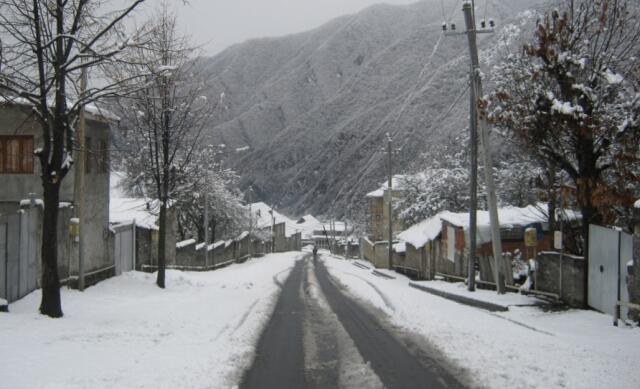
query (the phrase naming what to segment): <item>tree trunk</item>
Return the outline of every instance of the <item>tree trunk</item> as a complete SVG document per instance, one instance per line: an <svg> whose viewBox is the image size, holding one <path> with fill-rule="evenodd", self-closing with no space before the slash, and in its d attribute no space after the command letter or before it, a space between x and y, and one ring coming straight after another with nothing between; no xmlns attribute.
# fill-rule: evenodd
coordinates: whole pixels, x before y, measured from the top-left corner
<svg viewBox="0 0 640 389"><path fill-rule="evenodd" d="M596 188L599 177L599 173L596 167L596 157L593 151L593 141L589 136L580 141L579 177L576 181L577 201L581 211L582 217L582 225L583 253L585 260L587 270L589 263L589 224L602 224L602 215L593 202L593 194ZM584 297L586 302L588 299L588 271L584 271L584 277L585 293Z"/></svg>
<svg viewBox="0 0 640 389"><path fill-rule="evenodd" d="M60 290L60 286L57 263L57 226L58 214L59 192L60 186L59 182L53 183L47 181L43 183L44 195L44 208L42 238L42 276L41 280L42 296L40 308L40 312L45 315L55 318L63 316L61 305Z"/></svg>
<svg viewBox="0 0 640 389"><path fill-rule="evenodd" d="M159 229L158 252L158 262L157 285L161 288L165 288L165 279L166 257L166 249L165 251L166 243L166 201L162 201L161 204L159 219Z"/></svg>
<svg viewBox="0 0 640 389"><path fill-rule="evenodd" d="M553 231L556 230L556 215L557 203L556 180L556 170L554 164L548 164L546 169L547 177L548 189L548 215L549 231Z"/></svg>

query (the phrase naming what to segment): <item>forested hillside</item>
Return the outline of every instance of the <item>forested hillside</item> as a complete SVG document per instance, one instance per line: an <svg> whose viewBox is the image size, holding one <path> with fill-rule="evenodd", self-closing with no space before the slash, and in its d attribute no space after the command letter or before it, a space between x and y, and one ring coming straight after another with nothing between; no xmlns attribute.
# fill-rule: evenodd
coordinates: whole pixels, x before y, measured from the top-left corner
<svg viewBox="0 0 640 389"><path fill-rule="evenodd" d="M391 133L396 147L403 149L393 157L396 172L415 170L429 163L428 153L441 149L443 143L451 143L467 127L469 102L466 90L469 63L466 36L443 36L441 28L444 13L449 23L456 23L458 32L464 30L460 2L444 1L444 12L440 1L429 0L406 6L375 5L357 14L338 18L312 31L284 37L252 40L228 49L204 63L212 97L222 101L214 126L207 133L208 141L224 146L225 159L242 177L243 188L251 186L259 198L295 213L310 212L317 214L358 206L367 191L374 189L386 175L385 132ZM501 47L517 42L522 21L531 21L532 14L524 11L531 8L532 1L477 1L477 19L494 18L497 24L496 34L481 34L480 43L483 71L489 72L496 57L502 55Z"/></svg>

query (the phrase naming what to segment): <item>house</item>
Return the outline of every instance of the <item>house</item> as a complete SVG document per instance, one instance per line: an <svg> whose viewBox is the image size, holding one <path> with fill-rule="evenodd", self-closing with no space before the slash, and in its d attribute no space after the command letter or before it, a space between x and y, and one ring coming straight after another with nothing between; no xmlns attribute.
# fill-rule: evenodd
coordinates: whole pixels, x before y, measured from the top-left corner
<svg viewBox="0 0 640 389"><path fill-rule="evenodd" d="M389 202L389 196L392 199L400 196L404 187L404 175L395 175L392 179L392 189L390 194L388 188L388 182L382 183L380 187L374 191L366 194L367 204L367 221L369 233L368 237L371 241L376 242L384 240L388 240ZM392 216L392 227L395 232L401 231L405 228L402 221L395 212Z"/></svg>
<svg viewBox="0 0 640 389"><path fill-rule="evenodd" d="M421 278L431 279L437 275L444 276L453 279L463 279L467 277L469 236L469 213L455 213L444 211L415 225L399 234L398 237L401 243L396 245L396 251L403 254L394 262L394 268ZM535 257L535 253L552 249L552 235L549 231L545 204L536 204L522 208L514 207L506 207L498 209L498 214L503 252L512 254L523 253L527 259ZM478 211L476 237L480 276L483 281L493 282L493 275L491 231L488 211ZM529 247L525 244L524 233L529 226L537 229L537 243L535 247ZM580 216L577 212L565 211L566 217L569 221L577 221Z"/></svg>
<svg viewBox="0 0 640 389"><path fill-rule="evenodd" d="M316 243L314 236L314 232L322 228L323 223L316 218L312 215L308 214L299 218L296 222L295 227L301 232L302 236L302 241L303 245L312 245Z"/></svg>
<svg viewBox="0 0 640 389"><path fill-rule="evenodd" d="M84 241L84 267L88 284L113 274L113 266L108 246L109 216L109 133L110 125L116 118L112 115L93 106L86 106L86 124L85 183L84 187L85 201L85 215L82 225ZM23 199L42 199L42 188L40 167L34 156L34 151L43 145L40 125L31 113L32 107L27 103L19 99L11 100L1 99L0 104L0 175L2 183L0 190L0 214L11 214L17 212L21 204L30 204ZM71 225L76 219L74 204L77 204L79 190L76 186L76 176L79 172L73 167L64 179L60 191L60 207L58 235L59 240L58 249L59 274L62 280L72 280L78 273L78 262L79 244L77 234L78 229Z"/></svg>
<svg viewBox="0 0 640 389"><path fill-rule="evenodd" d="M272 241L272 252L282 252L292 250L300 250L302 242L302 233L296 226L296 222L286 216L281 214L263 202L249 203L250 223L250 236L262 239L270 238Z"/></svg>

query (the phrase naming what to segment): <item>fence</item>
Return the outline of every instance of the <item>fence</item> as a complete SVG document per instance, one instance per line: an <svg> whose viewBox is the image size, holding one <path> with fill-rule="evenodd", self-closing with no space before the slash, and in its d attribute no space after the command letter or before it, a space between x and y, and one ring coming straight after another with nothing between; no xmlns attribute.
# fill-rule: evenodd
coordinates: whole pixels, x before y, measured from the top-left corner
<svg viewBox="0 0 640 389"><path fill-rule="evenodd" d="M23 297L38 287L38 277L39 271L38 260L39 256L40 216L39 207L29 207L14 213L0 216L0 296L10 303Z"/></svg>
<svg viewBox="0 0 640 389"><path fill-rule="evenodd" d="M537 263L535 271L538 273L535 276L535 290L547 293L558 295L561 300L572 307L585 308L587 303L585 299L585 286L586 262L584 257L565 254L561 254L557 252L540 252L536 258Z"/></svg>
<svg viewBox="0 0 640 389"><path fill-rule="evenodd" d="M264 240L245 231L233 240L216 242L207 246L203 243L197 244L195 240L187 240L176 244L176 259L175 263L168 263L166 267L181 270L193 270L198 271L209 270L228 265L235 262L240 263L244 262L253 257L260 257L272 252L272 240ZM279 240L279 245L278 252L293 251L297 251L301 250L301 234L297 233L289 237L284 237ZM144 266L143 270L155 270L156 266ZM208 263L205 264L205 250L208 250Z"/></svg>

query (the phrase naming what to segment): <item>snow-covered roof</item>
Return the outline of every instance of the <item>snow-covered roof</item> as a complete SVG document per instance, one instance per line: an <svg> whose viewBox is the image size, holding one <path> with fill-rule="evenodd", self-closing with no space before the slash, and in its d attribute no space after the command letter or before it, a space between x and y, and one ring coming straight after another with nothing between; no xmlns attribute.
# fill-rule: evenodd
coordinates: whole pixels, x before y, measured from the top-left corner
<svg viewBox="0 0 640 389"><path fill-rule="evenodd" d="M450 212L445 211L416 224L404 231L398 234L398 238L413 245L414 247L419 248L423 247L426 243L435 239L441 233L442 225L441 217L449 213Z"/></svg>
<svg viewBox="0 0 640 389"><path fill-rule="evenodd" d="M305 215L296 221L295 227L301 232L303 239L311 239L313 236L315 230L322 229L322 224L318 219L311 215Z"/></svg>
<svg viewBox="0 0 640 389"><path fill-rule="evenodd" d="M522 208L510 206L498 209L498 217L501 228L506 228L518 226L524 226L536 223L547 224L548 218L546 208L546 204L542 203L536 205L532 205ZM477 239L478 243L485 243L491 241L490 220L489 211L477 211ZM469 228L469 213L447 213L440 218L455 226L463 228L467 232ZM579 212L568 210L562 211L562 217L566 220L576 220L580 218Z"/></svg>
<svg viewBox="0 0 640 389"><path fill-rule="evenodd" d="M405 175L394 175L392 178L392 190L403 190L405 187ZM381 183L379 188L373 191L366 194L366 197L373 198L379 198L384 196L384 192L388 189L388 181L384 181L386 182Z"/></svg>
<svg viewBox="0 0 640 389"><path fill-rule="evenodd" d="M251 203L252 224L258 229L263 229L270 228L274 223L275 218L275 224L285 223L285 235L288 237L293 235L300 230L297 226L298 226L295 221L279 213L263 202Z"/></svg>
<svg viewBox="0 0 640 389"><path fill-rule="evenodd" d="M442 221L446 221L454 226L463 228L466 234L468 234L469 226L469 213L465 212L461 213L456 213L444 211L419 223L400 233L398 238L413 245L417 248L423 247L426 243L435 239L441 233L442 227ZM536 205L532 205L522 208L510 206L498 209L498 217L501 228L507 228L517 226L525 226L530 224L539 223L545 225L548 221L548 217L546 211L546 205L542 203ZM477 211L477 241L481 244L491 241L490 219L488 211ZM566 220L578 220L580 216L579 212L568 210L563 210L562 217Z"/></svg>
<svg viewBox="0 0 640 389"><path fill-rule="evenodd" d="M108 122L113 121L121 121L120 117L109 111L105 109L101 108L94 104L87 104L84 108L88 119L99 121L104 121ZM17 97L6 97L0 96L0 104L9 105L18 105L27 107L31 107L33 104L25 98ZM72 104L68 103L70 109Z"/></svg>
<svg viewBox="0 0 640 389"><path fill-rule="evenodd" d="M136 198L127 196L122 188L121 183L123 177L122 173L116 172L112 172L110 176L110 188L109 219L110 223L115 224L131 223L135 220L136 225L142 227L150 229L159 229L156 225L158 210L158 204L155 200L143 198Z"/></svg>
<svg viewBox="0 0 640 389"><path fill-rule="evenodd" d="M328 233L331 231L331 227L330 223L324 223L320 221L312 215L306 215L297 220L295 228L301 232L303 239L313 239L319 237L318 233L322 233L324 228ZM347 226L344 222L336 221L332 223L334 230L342 234ZM324 238L324 235L320 236Z"/></svg>

